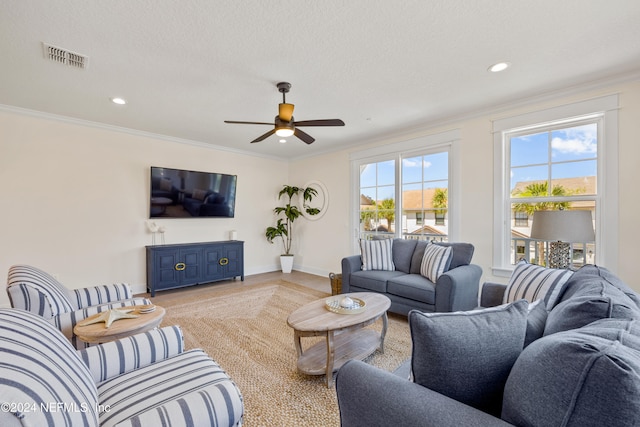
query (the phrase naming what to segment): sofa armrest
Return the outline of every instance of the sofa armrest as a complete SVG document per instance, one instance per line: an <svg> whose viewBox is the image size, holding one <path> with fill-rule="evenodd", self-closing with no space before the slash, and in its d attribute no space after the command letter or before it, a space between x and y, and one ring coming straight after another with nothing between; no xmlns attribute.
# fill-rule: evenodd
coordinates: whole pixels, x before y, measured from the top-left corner
<svg viewBox="0 0 640 427"><path fill-rule="evenodd" d="M336 379L336 389L342 427L384 427L393 425L429 427L489 426L503 427L511 425L498 418L393 374L379 369L358 360L350 360L339 370Z"/></svg>
<svg viewBox="0 0 640 427"><path fill-rule="evenodd" d="M105 285L74 289L70 293L70 298L72 303L77 309L112 302L134 298L129 284L123 283L115 284Z"/></svg>
<svg viewBox="0 0 640 427"><path fill-rule="evenodd" d="M436 283L436 312L448 312L475 309L478 305L478 299L479 283L482 272L482 268L474 264L470 264L457 267L442 274L438 279Z"/></svg>
<svg viewBox="0 0 640 427"><path fill-rule="evenodd" d="M99 383L109 379L172 357L184 352L184 340L182 331L179 326L172 326L153 330L118 340L94 346L78 351L81 358L88 367L95 382Z"/></svg>
<svg viewBox="0 0 640 427"><path fill-rule="evenodd" d="M492 307L497 306L503 304L503 297L506 290L507 285L491 282L485 282L482 286L481 291L480 302L480 306L485 307Z"/></svg>
<svg viewBox="0 0 640 427"><path fill-rule="evenodd" d="M342 259L342 284L341 293L346 293L350 292L350 277L351 273L361 270L362 264L362 260L360 255L353 255Z"/></svg>

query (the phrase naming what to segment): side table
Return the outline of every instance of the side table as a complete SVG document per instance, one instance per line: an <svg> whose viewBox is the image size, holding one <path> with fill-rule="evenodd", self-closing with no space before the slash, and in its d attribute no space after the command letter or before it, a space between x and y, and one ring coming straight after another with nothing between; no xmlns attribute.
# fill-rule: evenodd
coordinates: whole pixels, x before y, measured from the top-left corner
<svg viewBox="0 0 640 427"><path fill-rule="evenodd" d="M139 306L121 307L121 309L134 309L129 313L139 315L135 318L124 318L113 322L108 329L103 322L87 324L104 313L99 313L91 316L76 324L73 331L76 336L83 341L92 344L97 344L116 340L147 331L158 327L162 320L165 314L165 308L156 305L154 311L146 313L141 313L140 309L146 306Z"/></svg>

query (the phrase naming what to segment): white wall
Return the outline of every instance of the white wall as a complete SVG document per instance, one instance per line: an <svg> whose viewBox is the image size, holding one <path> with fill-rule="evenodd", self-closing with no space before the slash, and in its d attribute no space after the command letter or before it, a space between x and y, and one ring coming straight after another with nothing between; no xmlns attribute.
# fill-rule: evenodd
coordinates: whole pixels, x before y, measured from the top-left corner
<svg viewBox="0 0 640 427"><path fill-rule="evenodd" d="M0 271L4 278L10 265L20 263L31 264L53 274L69 288L116 282L129 282L136 292L145 292L146 285L145 245L151 245L152 239L144 224L148 217L149 169L151 165L234 174L238 175L236 218L174 219L155 220L166 227L165 242L170 243L227 240L231 229L237 230L239 240L245 240L245 273L252 274L279 269L279 248L268 243L263 236L264 230L271 222L276 193L288 179L288 163L280 161L207 148L113 130L8 112L0 112L0 181L4 190L0 196ZM8 305L7 293L1 292L0 305Z"/></svg>
<svg viewBox="0 0 640 427"><path fill-rule="evenodd" d="M272 221L277 192L284 183L301 186L311 181L320 181L328 188L329 206L324 216L316 221L298 220L294 248L296 269L324 276L331 272L340 272L340 258L350 254L353 234L349 224L350 178L349 153L367 148L455 129L460 130L459 183L461 187L460 240L475 244L474 262L484 268L483 280L507 281L491 275L493 231L493 141L491 131L493 120L618 92L620 99L619 124L619 256L616 273L634 289L640 291L635 266L640 238L640 228L637 223L640 201L638 196L640 144L640 80L568 95L557 96L459 120L351 149L293 161L289 163L145 136L9 112L0 112L0 181L4 190L0 193L0 273L14 263L29 263L55 274L67 286L73 288L92 284L122 281L131 283L138 292L144 291L146 276L144 247L152 242L146 227L150 165L238 174L238 195L235 219L208 219L164 220L167 243L226 240L230 229L238 229L238 238L245 241L245 269L247 274L278 270L279 245L267 244L263 231ZM9 304L6 295L1 293L0 306Z"/></svg>

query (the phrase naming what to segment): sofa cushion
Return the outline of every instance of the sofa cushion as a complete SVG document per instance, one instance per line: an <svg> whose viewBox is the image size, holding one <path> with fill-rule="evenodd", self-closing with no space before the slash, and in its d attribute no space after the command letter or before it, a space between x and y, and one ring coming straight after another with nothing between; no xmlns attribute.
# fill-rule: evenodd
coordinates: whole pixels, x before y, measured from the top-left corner
<svg viewBox="0 0 640 427"><path fill-rule="evenodd" d="M373 240L360 239L360 243L362 262L362 270L375 270L392 271L396 269L393 262L393 252L392 254L393 243L393 239Z"/></svg>
<svg viewBox="0 0 640 427"><path fill-rule="evenodd" d="M412 256L411 261L410 274L420 274L420 272L424 251L430 243L427 241L417 241L416 247Z"/></svg>
<svg viewBox="0 0 640 427"><path fill-rule="evenodd" d="M451 262L452 254L452 249L449 247L445 247L433 244L426 247L425 249L421 266L420 274L435 283L442 274L448 270Z"/></svg>
<svg viewBox="0 0 640 427"><path fill-rule="evenodd" d="M0 346L2 350L0 358L0 404L12 404L0 413L0 425L51 426L98 426L97 402L98 396L95 384L88 369L64 335L41 317L26 311L15 309L0 309ZM65 407L57 406L64 403Z"/></svg>
<svg viewBox="0 0 640 427"><path fill-rule="evenodd" d="M391 278L387 281L387 293L399 296L413 300L423 302L428 304L435 305L435 286L433 282L418 274L407 274Z"/></svg>
<svg viewBox="0 0 640 427"><path fill-rule="evenodd" d="M395 277L404 276L405 273L394 271L356 271L350 275L350 286L369 290L374 292L387 293L387 281Z"/></svg>
<svg viewBox="0 0 640 427"><path fill-rule="evenodd" d="M410 273L410 269L411 265L412 257L418 242L417 240L401 239L394 239L393 242L392 252L393 254L393 261L396 270L406 273Z"/></svg>
<svg viewBox="0 0 640 427"><path fill-rule="evenodd" d="M512 366L523 349L526 328L527 302L522 300L506 305L473 311L446 313L422 313L414 310L409 313L409 321L413 345L412 352L412 370L415 382L461 402L495 415L500 415L503 388Z"/></svg>
<svg viewBox="0 0 640 427"><path fill-rule="evenodd" d="M592 283L581 291L576 292L572 297L558 304L549 314L545 327L544 336L581 327L600 319L610 318L633 319L640 319L640 311L635 307L635 303L617 288L602 280L599 287ZM595 294L588 294L596 289L600 290Z"/></svg>
<svg viewBox="0 0 640 427"><path fill-rule="evenodd" d="M452 248L452 257L449 269L453 269L465 265L470 265L474 251L474 247L472 244L468 243L455 242L451 243L447 242L437 242L436 245Z"/></svg>
<svg viewBox="0 0 640 427"><path fill-rule="evenodd" d="M638 351L637 321L626 319L626 325L607 330L606 322L599 321L584 328L559 333L543 337L525 348L513 367L505 385L502 418L513 425L541 426L582 426L591 425L636 426L640 410L640 357Z"/></svg>
<svg viewBox="0 0 640 427"><path fill-rule="evenodd" d="M537 265L529 264L525 261L520 261L516 266L511 276L504 294L503 303L507 303L521 299L525 299L531 303L539 299L544 299L547 309L551 310L557 302L565 284L574 272L569 270L545 268Z"/></svg>

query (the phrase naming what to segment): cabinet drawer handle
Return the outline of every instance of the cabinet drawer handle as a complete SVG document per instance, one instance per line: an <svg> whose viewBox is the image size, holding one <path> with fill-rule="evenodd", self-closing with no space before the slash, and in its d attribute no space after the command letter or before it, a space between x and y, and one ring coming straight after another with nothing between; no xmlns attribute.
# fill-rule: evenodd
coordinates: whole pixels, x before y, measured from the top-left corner
<svg viewBox="0 0 640 427"><path fill-rule="evenodd" d="M182 271L186 269L186 264L182 262L175 264L175 270L178 271Z"/></svg>
<svg viewBox="0 0 640 427"><path fill-rule="evenodd" d="M225 257L219 260L219 265L223 266L228 264L229 263L229 259Z"/></svg>

